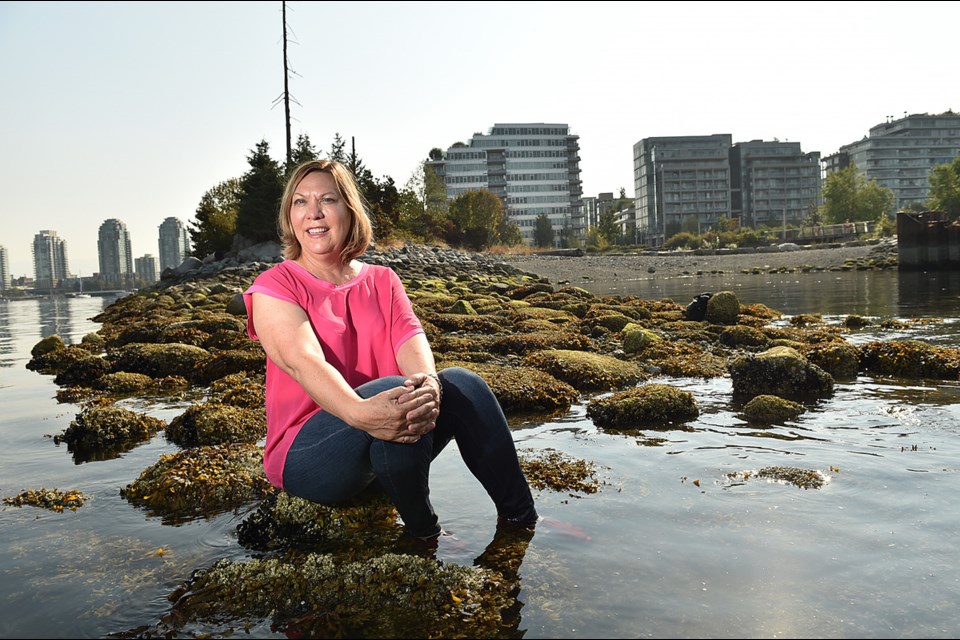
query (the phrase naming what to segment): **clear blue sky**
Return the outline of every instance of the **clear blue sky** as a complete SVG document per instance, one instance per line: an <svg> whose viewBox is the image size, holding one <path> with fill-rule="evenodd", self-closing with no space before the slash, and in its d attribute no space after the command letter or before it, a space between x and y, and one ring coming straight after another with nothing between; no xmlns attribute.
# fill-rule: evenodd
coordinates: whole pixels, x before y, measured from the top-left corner
<svg viewBox="0 0 960 640"><path fill-rule="evenodd" d="M960 110L956 41L960 4L948 2L511 2L288 2L293 137L305 132L320 151L329 149L335 133L356 140L358 153L376 177L390 176L402 187L432 147L445 148L501 122L567 123L580 138L584 194L625 189L632 197L632 145L645 137L729 133L735 142L757 139L801 142L802 151L830 155L892 116ZM265 139L275 160L285 156L281 1L264 2L0 2L0 244L7 248L12 274L33 276L31 241L40 229L53 229L67 241L70 271L87 276L97 271L97 229L106 218L118 218L128 225L134 257L157 253L158 226L169 215L189 222L205 191L248 170L247 155Z"/></svg>

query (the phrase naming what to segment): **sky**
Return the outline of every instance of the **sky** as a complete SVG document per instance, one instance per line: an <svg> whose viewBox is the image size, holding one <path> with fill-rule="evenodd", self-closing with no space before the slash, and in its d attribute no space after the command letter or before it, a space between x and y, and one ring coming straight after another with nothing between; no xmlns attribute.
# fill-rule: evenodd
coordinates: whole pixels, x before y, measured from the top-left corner
<svg viewBox="0 0 960 640"><path fill-rule="evenodd" d="M312 2L290 1L286 11L292 139L305 133L319 151L328 152L337 133L349 143L377 179L389 176L402 188L434 147L446 149L500 123L562 123L579 137L584 196L623 189L633 197L633 144L648 137L728 133L735 142L766 140L799 142L802 150L827 156L868 135L870 127L911 114L960 110L956 65L956 26L960 21L960 2ZM31 244L39 230L53 230L66 241L70 272L87 277L98 271L97 235L100 224L111 217L123 221L130 232L133 256L158 255L158 226L170 215L190 223L204 192L249 170L248 158L261 140L277 162L285 158L283 1L263 2L0 2L0 244L7 250L11 275L34 277Z"/></svg>

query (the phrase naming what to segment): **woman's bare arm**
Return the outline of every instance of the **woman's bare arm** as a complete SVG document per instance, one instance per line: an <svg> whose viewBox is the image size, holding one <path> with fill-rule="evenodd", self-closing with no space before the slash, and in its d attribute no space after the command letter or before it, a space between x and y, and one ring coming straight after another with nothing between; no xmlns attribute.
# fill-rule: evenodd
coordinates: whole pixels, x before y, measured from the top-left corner
<svg viewBox="0 0 960 640"><path fill-rule="evenodd" d="M304 311L295 304L260 293L253 293L252 298L253 323L266 354L275 364L294 379L319 406L356 428L361 429L380 439L393 440L409 439L411 422L407 416L429 402L425 392L415 393L404 387L389 390L367 399L361 398L349 385L341 373L326 360L320 344Z"/></svg>

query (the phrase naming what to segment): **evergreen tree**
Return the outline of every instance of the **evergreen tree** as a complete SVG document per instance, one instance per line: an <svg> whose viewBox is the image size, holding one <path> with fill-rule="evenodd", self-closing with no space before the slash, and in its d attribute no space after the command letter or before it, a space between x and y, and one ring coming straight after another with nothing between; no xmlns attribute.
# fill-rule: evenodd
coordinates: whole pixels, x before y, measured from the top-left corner
<svg viewBox="0 0 960 640"><path fill-rule="evenodd" d="M546 213L542 213L537 216L534 234L534 242L537 247L552 247L554 243L554 236L552 223Z"/></svg>
<svg viewBox="0 0 960 640"><path fill-rule="evenodd" d="M230 250L233 236L236 231L236 221L241 192L240 180L235 177L219 184L206 192L202 197L195 214L196 221L188 221L188 229L191 239L191 255L201 259L211 254L221 255Z"/></svg>
<svg viewBox="0 0 960 640"><path fill-rule="evenodd" d="M278 240L277 217L284 186L280 166L269 155L269 144L263 139L247 159L251 169L241 178L241 196L237 212L236 227L237 235L254 244L265 241Z"/></svg>
<svg viewBox="0 0 960 640"><path fill-rule="evenodd" d="M598 225L598 232L605 242L613 245L620 234L616 219L615 212L611 209L607 209L600 214Z"/></svg>
<svg viewBox="0 0 960 640"><path fill-rule="evenodd" d="M299 134L296 144L291 153L291 165L286 167L286 175L290 175L296 167L305 162L318 159L320 157L318 153L309 138L306 134Z"/></svg>
<svg viewBox="0 0 960 640"><path fill-rule="evenodd" d="M330 151L328 155L330 160L346 164L347 157L344 150L345 146L345 142L338 132L335 135Z"/></svg>

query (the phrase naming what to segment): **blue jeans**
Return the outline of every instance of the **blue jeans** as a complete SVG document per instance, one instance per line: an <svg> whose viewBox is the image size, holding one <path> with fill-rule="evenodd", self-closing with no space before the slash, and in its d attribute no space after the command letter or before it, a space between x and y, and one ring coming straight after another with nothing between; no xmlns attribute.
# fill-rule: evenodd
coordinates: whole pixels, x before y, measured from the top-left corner
<svg viewBox="0 0 960 640"><path fill-rule="evenodd" d="M288 452L283 473L284 490L291 494L319 503L333 505L348 501L377 480L396 507L409 534L420 537L430 537L440 533L439 521L430 501L429 478L430 464L451 440L455 439L463 460L494 502L499 516L518 523L534 523L538 517L531 492L519 463L511 431L495 395L480 376L464 368L452 367L439 372L442 385L442 403L435 429L415 443L395 443L377 439L322 410L306 422ZM404 376L388 376L357 387L357 392L365 398L403 384Z"/></svg>

